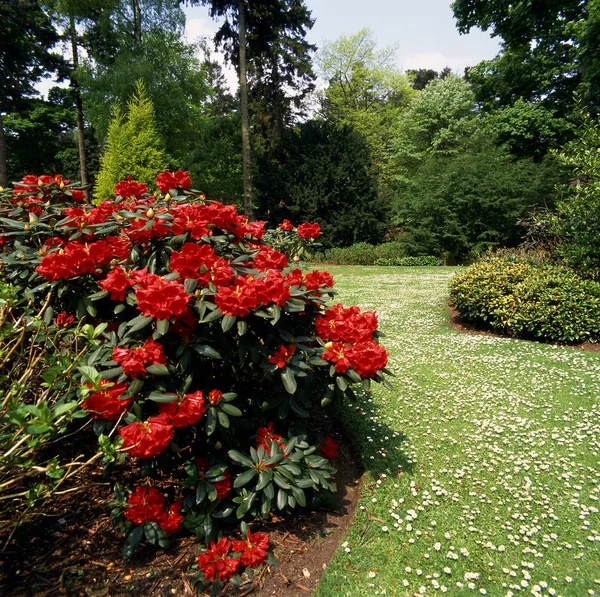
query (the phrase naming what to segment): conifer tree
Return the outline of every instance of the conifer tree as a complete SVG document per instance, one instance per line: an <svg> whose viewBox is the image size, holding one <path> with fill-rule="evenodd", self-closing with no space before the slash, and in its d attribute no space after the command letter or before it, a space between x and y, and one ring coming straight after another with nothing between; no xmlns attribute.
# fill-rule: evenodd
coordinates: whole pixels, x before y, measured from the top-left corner
<svg viewBox="0 0 600 597"><path fill-rule="evenodd" d="M140 80L136 85L136 90L128 105L128 110L125 118L117 108L109 127L106 150L101 159L100 171L98 175L94 196L97 201L114 199L114 185L127 176L151 186L157 174L165 169L168 160L162 148L157 130L153 104L147 94L144 84Z"/></svg>

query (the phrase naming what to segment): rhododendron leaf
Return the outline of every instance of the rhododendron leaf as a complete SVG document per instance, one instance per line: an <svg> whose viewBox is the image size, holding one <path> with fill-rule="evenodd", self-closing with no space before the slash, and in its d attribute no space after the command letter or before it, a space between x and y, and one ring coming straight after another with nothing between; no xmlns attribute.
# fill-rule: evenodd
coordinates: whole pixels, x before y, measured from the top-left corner
<svg viewBox="0 0 600 597"><path fill-rule="evenodd" d="M103 290L90 295L87 297L90 301L94 301L99 300L109 295L108 291Z"/></svg>
<svg viewBox="0 0 600 597"><path fill-rule="evenodd" d="M130 327L129 332L130 333L141 330L153 321L153 317L148 317L140 315L128 322L128 326Z"/></svg>
<svg viewBox="0 0 600 597"><path fill-rule="evenodd" d="M179 279L180 277L180 275L176 272L172 272L161 277L165 280L170 281L175 281Z"/></svg>
<svg viewBox="0 0 600 597"><path fill-rule="evenodd" d="M170 321L167 319L162 319L157 321L156 328L156 332L158 336L162 336L166 334L168 331L170 325Z"/></svg>
<svg viewBox="0 0 600 597"><path fill-rule="evenodd" d="M332 401L332 397L326 396L324 396L321 400L321 402L320 403L323 408L330 404Z"/></svg>
<svg viewBox="0 0 600 597"><path fill-rule="evenodd" d="M336 383L340 390L343 392L348 388L348 384L347 380L343 375L342 377L341 375L336 377Z"/></svg>
<svg viewBox="0 0 600 597"><path fill-rule="evenodd" d="M298 487L306 489L307 488L314 488L316 482L309 478L302 478L304 479L300 479L296 480L296 484Z"/></svg>
<svg viewBox="0 0 600 597"><path fill-rule="evenodd" d="M279 490L277 494L277 507L279 510L283 510L287 504L287 494L283 489L279 489Z"/></svg>
<svg viewBox="0 0 600 597"><path fill-rule="evenodd" d="M361 383L362 379L358 373L352 369L348 369L346 373L346 376L352 381L356 383Z"/></svg>
<svg viewBox="0 0 600 597"><path fill-rule="evenodd" d="M233 486L234 488L238 488L242 487L252 480L257 474L256 469L252 468L239 474L235 479Z"/></svg>
<svg viewBox="0 0 600 597"><path fill-rule="evenodd" d="M189 294L192 294L196 289L198 285L198 283L196 279L186 279L184 283L184 287L185 291Z"/></svg>
<svg viewBox="0 0 600 597"><path fill-rule="evenodd" d="M50 325L51 322L54 315L54 311L52 307L48 306L45 311L44 315L43 320L46 324L46 325Z"/></svg>
<svg viewBox="0 0 600 597"><path fill-rule="evenodd" d="M294 365L301 369L307 370L310 369L310 366L305 362L295 358L292 361Z"/></svg>
<svg viewBox="0 0 600 597"><path fill-rule="evenodd" d="M116 367L102 371L101 375L101 379L105 380L109 380L119 376L123 373L123 368L121 367Z"/></svg>
<svg viewBox="0 0 600 597"><path fill-rule="evenodd" d="M387 389L391 391L393 391L393 386L387 379L383 378L381 378L381 382L383 386Z"/></svg>
<svg viewBox="0 0 600 597"><path fill-rule="evenodd" d="M287 300L287 310L290 312L303 312L305 309L305 302L298 299L291 298Z"/></svg>
<svg viewBox="0 0 600 597"><path fill-rule="evenodd" d="M294 496L298 504L303 507L306 506L306 498L304 492L300 488L293 486L291 488L292 493Z"/></svg>
<svg viewBox="0 0 600 597"><path fill-rule="evenodd" d="M281 315L281 310L279 306L277 305L272 305L271 307L271 311L273 319L272 318L271 324L275 326L280 319Z"/></svg>
<svg viewBox="0 0 600 597"><path fill-rule="evenodd" d="M238 334L239 336L243 336L247 333L248 327L247 323L245 320L241 320L237 322Z"/></svg>
<svg viewBox="0 0 600 597"><path fill-rule="evenodd" d="M144 385L144 381L142 379L138 378L138 379L131 380L133 381L129 384L127 391L127 396L132 396L140 392Z"/></svg>
<svg viewBox="0 0 600 597"><path fill-rule="evenodd" d="M288 504L291 508L295 508L296 504L296 501L293 495L288 494Z"/></svg>
<svg viewBox="0 0 600 597"><path fill-rule="evenodd" d="M217 415L220 426L224 427L225 428L229 428L230 424L229 418L228 418L227 414L226 414L220 410L218 412L217 410Z"/></svg>
<svg viewBox="0 0 600 597"><path fill-rule="evenodd" d="M291 400L289 404L290 409L298 416L304 418L310 417L309 416L309 412L303 408L302 407L296 400Z"/></svg>
<svg viewBox="0 0 600 597"><path fill-rule="evenodd" d="M94 367L90 366L80 366L76 368L82 375L85 379L95 384L99 382L101 378L100 373Z"/></svg>
<svg viewBox="0 0 600 597"><path fill-rule="evenodd" d="M166 365L160 364L155 364L157 363L146 366L146 371L151 374L160 376L169 375L169 371Z"/></svg>
<svg viewBox="0 0 600 597"><path fill-rule="evenodd" d="M281 378L284 386L286 390L289 394L294 394L297 388L297 383L293 371L288 367L284 367L281 374Z"/></svg>
<svg viewBox="0 0 600 597"><path fill-rule="evenodd" d="M211 407L208 411L206 418L205 427L206 434L210 436L215 431L217 423L217 412L215 408Z"/></svg>
<svg viewBox="0 0 600 597"><path fill-rule="evenodd" d="M291 474L295 476L299 476L301 474L301 470L298 466L288 460L277 469L282 472L286 471L290 471Z"/></svg>
<svg viewBox="0 0 600 597"><path fill-rule="evenodd" d="M181 245L183 245L187 238L187 233L186 233L174 236L170 239L169 244L171 247L175 247Z"/></svg>
<svg viewBox="0 0 600 597"><path fill-rule="evenodd" d="M125 543L123 547L122 554L123 559L128 560L131 558L136 548L141 541L144 534L144 528L141 526L136 526L130 533L127 537Z"/></svg>
<svg viewBox="0 0 600 597"><path fill-rule="evenodd" d="M238 408L230 404L224 403L226 404L221 404L221 410L229 415L233 416L238 417L242 416L242 411Z"/></svg>
<svg viewBox="0 0 600 597"><path fill-rule="evenodd" d="M233 392L226 392L228 393L223 393L222 397L223 401L228 402L230 402L237 398L237 394Z"/></svg>
<svg viewBox="0 0 600 597"><path fill-rule="evenodd" d="M270 470L259 472L259 480L257 484L255 490L259 491L265 488L267 484L271 482L273 474Z"/></svg>
<svg viewBox="0 0 600 597"><path fill-rule="evenodd" d="M292 486L290 484L286 482L282 475L281 475L277 472L275 472L273 479L273 480L277 486L278 484L279 488L288 489Z"/></svg>
<svg viewBox="0 0 600 597"><path fill-rule="evenodd" d="M234 509L234 508L230 506L221 511L213 512L212 517L217 519L228 518L233 513Z"/></svg>
<svg viewBox="0 0 600 597"><path fill-rule="evenodd" d="M215 349L208 345L204 344L195 344L191 346L200 355L215 359L222 359L221 355Z"/></svg>
<svg viewBox="0 0 600 597"><path fill-rule="evenodd" d="M177 401L178 397L176 394L159 392L160 391L152 391L148 397L148 401L149 400L159 403L168 403L172 402Z"/></svg>
<svg viewBox="0 0 600 597"><path fill-rule="evenodd" d="M270 500L274 499L275 495L275 487L271 482L264 487L263 492L265 496L269 500ZM270 508L270 503L269 506Z"/></svg>
<svg viewBox="0 0 600 597"><path fill-rule="evenodd" d="M235 324L236 320L236 317L232 315L224 315L222 320L221 322L222 332L226 332L231 329L231 327Z"/></svg>
<svg viewBox="0 0 600 597"><path fill-rule="evenodd" d="M222 315L222 311L218 308L214 308L210 313L200 320L200 323L209 323L221 317Z"/></svg>
<svg viewBox="0 0 600 597"><path fill-rule="evenodd" d="M371 380L367 378L362 380L363 389L367 392L369 392L371 387Z"/></svg>
<svg viewBox="0 0 600 597"><path fill-rule="evenodd" d="M227 453L231 460L240 464L247 467L253 467L253 462L246 456L235 450L231 450Z"/></svg>
<svg viewBox="0 0 600 597"><path fill-rule="evenodd" d="M166 534L156 522L146 522L143 527L145 536L148 542L154 545L158 545L163 548L167 548L169 544L168 538Z"/></svg>
<svg viewBox="0 0 600 597"><path fill-rule="evenodd" d="M52 418L55 419L62 415L67 413L75 409L78 405L77 401L72 401L59 405L54 408L52 412L53 416Z"/></svg>
<svg viewBox="0 0 600 597"><path fill-rule="evenodd" d="M209 484L204 481L200 481L197 487L195 496L196 504L200 504L204 501L207 496L208 492L208 486Z"/></svg>

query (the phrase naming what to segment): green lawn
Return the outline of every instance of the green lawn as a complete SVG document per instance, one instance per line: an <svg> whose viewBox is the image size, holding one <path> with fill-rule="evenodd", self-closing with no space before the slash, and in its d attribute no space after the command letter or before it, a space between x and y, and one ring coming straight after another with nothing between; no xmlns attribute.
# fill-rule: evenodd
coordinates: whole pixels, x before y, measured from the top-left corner
<svg viewBox="0 0 600 597"><path fill-rule="evenodd" d="M316 597L392 595L531 595L576 596L600 594L600 354L509 339L459 334L448 329L449 314L445 304L449 281L456 268L331 267L341 303L378 311L384 343L391 355L389 367L396 373L393 392L375 386L372 396L363 396L348 408L347 417L361 444L364 462L372 479L365 486L354 522L316 591Z"/></svg>

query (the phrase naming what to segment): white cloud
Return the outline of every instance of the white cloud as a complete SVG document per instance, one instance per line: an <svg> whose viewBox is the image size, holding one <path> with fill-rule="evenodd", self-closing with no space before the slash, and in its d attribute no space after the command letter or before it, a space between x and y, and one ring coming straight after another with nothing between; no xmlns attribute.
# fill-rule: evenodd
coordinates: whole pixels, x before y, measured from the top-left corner
<svg viewBox="0 0 600 597"><path fill-rule="evenodd" d="M194 41L197 37L208 36L212 38L218 29L218 25L216 21L207 17L208 18L196 18L187 20L185 34L188 41Z"/></svg>

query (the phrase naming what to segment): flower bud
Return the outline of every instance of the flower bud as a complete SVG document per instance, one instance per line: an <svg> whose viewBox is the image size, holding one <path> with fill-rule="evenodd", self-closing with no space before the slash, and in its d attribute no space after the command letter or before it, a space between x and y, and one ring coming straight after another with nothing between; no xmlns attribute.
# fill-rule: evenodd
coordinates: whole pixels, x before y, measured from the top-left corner
<svg viewBox="0 0 600 597"><path fill-rule="evenodd" d="M61 182L59 186L60 189L63 190L64 190L65 186L65 183L63 182Z"/></svg>
<svg viewBox="0 0 600 597"><path fill-rule="evenodd" d="M171 200L171 195L167 192L164 197L164 201L167 203L169 203Z"/></svg>
<svg viewBox="0 0 600 597"><path fill-rule="evenodd" d="M149 219L151 219L154 217L155 213L153 209L154 208L149 208L146 213L146 217Z"/></svg>
<svg viewBox="0 0 600 597"><path fill-rule="evenodd" d="M201 193L198 198L201 201L205 201L206 199L206 195L203 193Z"/></svg>
<svg viewBox="0 0 600 597"><path fill-rule="evenodd" d="M29 224L25 223L27 224L24 224L24 230L26 231L30 230L30 228Z"/></svg>
<svg viewBox="0 0 600 597"><path fill-rule="evenodd" d="M33 213L30 213L29 216L29 222L30 224L34 224L36 221L36 219Z"/></svg>
<svg viewBox="0 0 600 597"><path fill-rule="evenodd" d="M325 348L329 349L328 350L332 348L333 347L333 343L330 341L325 344Z"/></svg>
<svg viewBox="0 0 600 597"><path fill-rule="evenodd" d="M222 447L222 445L220 441L217 441L215 444L215 449L220 450Z"/></svg>
<svg viewBox="0 0 600 597"><path fill-rule="evenodd" d="M293 257L293 261L295 262L299 262L300 260L299 255L298 257L297 255Z"/></svg>
<svg viewBox="0 0 600 597"><path fill-rule="evenodd" d="M42 187L44 184L42 180L40 179L42 178L38 178L38 179L37 183L39 187Z"/></svg>
<svg viewBox="0 0 600 597"><path fill-rule="evenodd" d="M0 185L0 193L4 192L5 189Z"/></svg>
<svg viewBox="0 0 600 597"><path fill-rule="evenodd" d="M46 207L50 207L51 203L49 199L44 205Z"/></svg>

